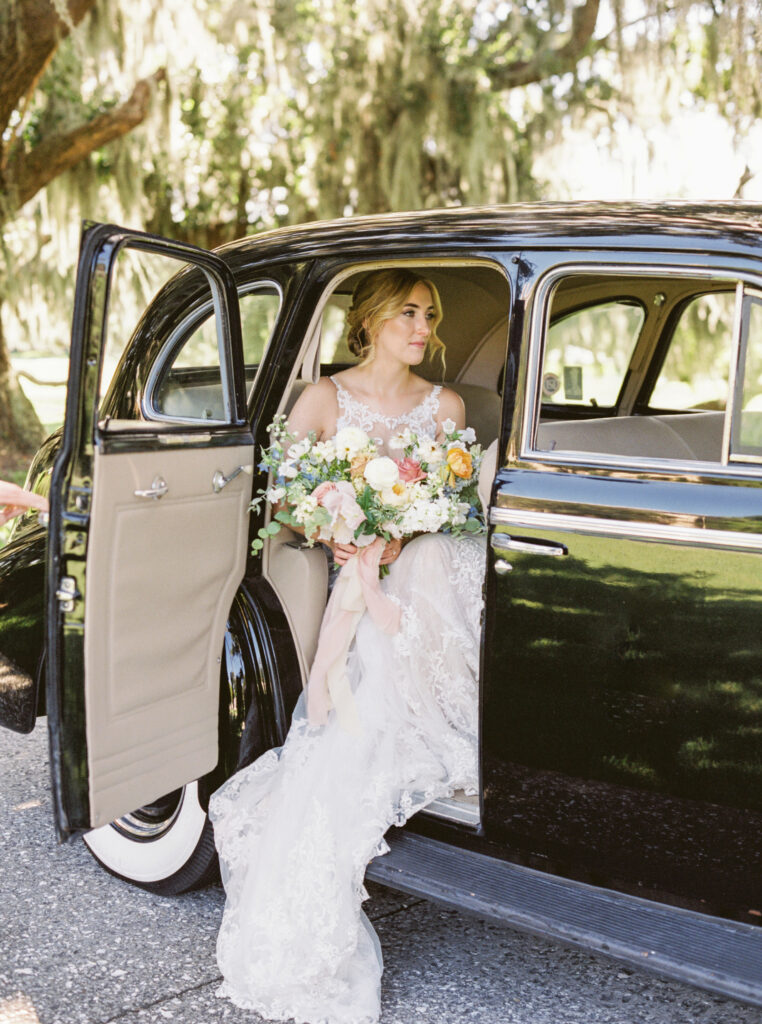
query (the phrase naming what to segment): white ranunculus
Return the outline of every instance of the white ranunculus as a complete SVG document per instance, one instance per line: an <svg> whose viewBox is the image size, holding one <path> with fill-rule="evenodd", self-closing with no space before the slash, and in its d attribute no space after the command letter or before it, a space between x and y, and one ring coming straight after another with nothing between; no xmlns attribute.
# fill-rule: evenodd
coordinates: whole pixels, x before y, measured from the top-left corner
<svg viewBox="0 0 762 1024"><path fill-rule="evenodd" d="M352 459L369 444L369 438L367 434L359 428L350 426L340 429L332 440L338 457L342 459Z"/></svg>
<svg viewBox="0 0 762 1024"><path fill-rule="evenodd" d="M381 499L384 504L393 507L401 507L407 503L409 499L409 490L401 481L390 488L385 488L381 490Z"/></svg>
<svg viewBox="0 0 762 1024"><path fill-rule="evenodd" d="M363 474L365 479L372 488L377 491L389 490L399 481L399 471L395 461L385 455L370 460L365 467Z"/></svg>

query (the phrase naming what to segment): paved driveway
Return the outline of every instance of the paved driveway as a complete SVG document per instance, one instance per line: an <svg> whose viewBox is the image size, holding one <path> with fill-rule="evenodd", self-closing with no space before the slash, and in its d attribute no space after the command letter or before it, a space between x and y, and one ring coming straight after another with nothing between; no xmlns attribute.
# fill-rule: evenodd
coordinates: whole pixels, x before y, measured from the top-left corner
<svg viewBox="0 0 762 1024"><path fill-rule="evenodd" d="M215 938L223 906L223 893L218 887L172 899L159 898L119 882L97 866L80 841L57 847L53 832L44 722L29 738L0 730L0 1024L160 1024L165 1021L181 1024L257 1024L259 1018L214 997L219 978L214 957ZM386 962L382 1024L640 1024L762 1024L762 1011L622 968L615 963L516 933L425 902L407 899L374 887L369 912L380 934Z"/></svg>

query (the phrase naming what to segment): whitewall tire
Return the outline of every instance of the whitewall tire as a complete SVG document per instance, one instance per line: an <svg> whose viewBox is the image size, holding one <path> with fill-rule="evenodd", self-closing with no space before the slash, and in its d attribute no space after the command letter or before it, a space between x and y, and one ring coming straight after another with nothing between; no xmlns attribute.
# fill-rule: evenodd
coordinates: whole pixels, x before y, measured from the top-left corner
<svg viewBox="0 0 762 1024"><path fill-rule="evenodd" d="M174 895L210 882L216 876L217 864L212 827L198 799L198 784L193 782L149 805L86 834L83 839L96 860L112 874L139 886L164 895Z"/></svg>

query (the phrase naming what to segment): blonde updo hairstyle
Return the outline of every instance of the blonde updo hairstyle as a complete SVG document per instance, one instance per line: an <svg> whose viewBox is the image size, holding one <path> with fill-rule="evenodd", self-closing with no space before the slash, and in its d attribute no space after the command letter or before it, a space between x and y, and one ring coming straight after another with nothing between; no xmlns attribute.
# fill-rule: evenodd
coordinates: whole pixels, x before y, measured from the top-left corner
<svg viewBox="0 0 762 1024"><path fill-rule="evenodd" d="M350 352L366 363L373 357L374 340L383 323L399 314L407 302L414 287L419 283L424 285L431 293L434 315L427 344L427 355L439 354L444 369L445 345L437 335L436 330L443 317L441 302L437 289L431 281L410 270L403 268L390 268L367 273L358 282L353 293L352 303L347 312L347 342Z"/></svg>

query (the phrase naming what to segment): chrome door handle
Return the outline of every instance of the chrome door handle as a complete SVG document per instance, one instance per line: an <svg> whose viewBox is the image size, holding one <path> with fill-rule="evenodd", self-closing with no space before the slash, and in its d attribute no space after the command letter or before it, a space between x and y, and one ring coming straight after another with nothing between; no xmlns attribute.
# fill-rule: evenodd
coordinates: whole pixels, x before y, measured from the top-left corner
<svg viewBox="0 0 762 1024"><path fill-rule="evenodd" d="M157 475L152 482L151 488L143 490L134 490L134 496L141 498L146 498L158 500L167 494L169 489L165 481L161 476Z"/></svg>
<svg viewBox="0 0 762 1024"><path fill-rule="evenodd" d="M226 477L220 469L216 471L212 479L212 488L215 493L219 493L224 487L242 473L253 474L253 465L240 465Z"/></svg>
<svg viewBox="0 0 762 1024"><path fill-rule="evenodd" d="M556 557L568 555L568 549L562 545L542 542L517 539L505 534L493 533L490 539L490 544L494 549L503 550L509 550Z"/></svg>

